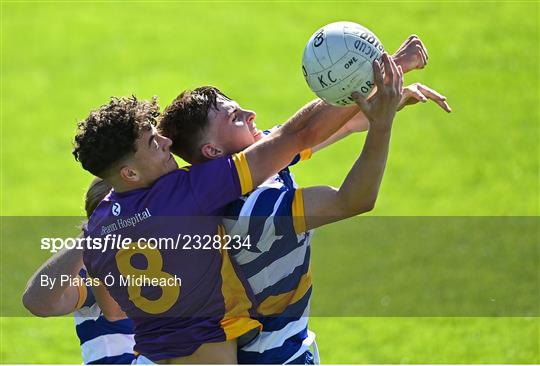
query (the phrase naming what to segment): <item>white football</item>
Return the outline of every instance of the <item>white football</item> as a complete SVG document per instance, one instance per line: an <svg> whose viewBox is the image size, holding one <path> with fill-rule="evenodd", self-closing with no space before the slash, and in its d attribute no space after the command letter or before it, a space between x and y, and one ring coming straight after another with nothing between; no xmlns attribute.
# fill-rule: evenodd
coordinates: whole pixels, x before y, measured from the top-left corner
<svg viewBox="0 0 540 366"><path fill-rule="evenodd" d="M310 38L304 50L302 64L303 75L311 90L319 97L332 105L343 106L355 103L350 95L356 90L366 97L370 94L374 87L374 78L372 64L375 59L380 60L384 49L382 44L376 36L368 29L356 23L343 21L329 24L316 31Z"/></svg>

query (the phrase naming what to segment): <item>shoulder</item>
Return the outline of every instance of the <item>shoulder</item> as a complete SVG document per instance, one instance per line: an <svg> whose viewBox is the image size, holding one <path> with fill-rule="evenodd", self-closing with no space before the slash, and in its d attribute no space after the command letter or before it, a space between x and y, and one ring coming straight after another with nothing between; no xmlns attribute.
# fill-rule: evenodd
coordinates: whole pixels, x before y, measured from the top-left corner
<svg viewBox="0 0 540 366"><path fill-rule="evenodd" d="M166 208L171 203L174 205L178 204L179 200L187 197L191 191L192 186L190 182L190 176L192 173L192 166L187 166L168 173L158 179L146 193L144 197L140 197L141 203L147 206Z"/></svg>
<svg viewBox="0 0 540 366"><path fill-rule="evenodd" d="M166 178L167 179L189 178L190 179L212 178L224 173L229 173L230 170L242 163L245 158L244 153L240 153L236 154L230 155L183 167L174 172L169 173Z"/></svg>
<svg viewBox="0 0 540 366"><path fill-rule="evenodd" d="M191 170L192 166L186 166L181 168L177 169L166 174L159 178L152 186L149 190L162 190L163 188L172 187L176 184L187 178Z"/></svg>

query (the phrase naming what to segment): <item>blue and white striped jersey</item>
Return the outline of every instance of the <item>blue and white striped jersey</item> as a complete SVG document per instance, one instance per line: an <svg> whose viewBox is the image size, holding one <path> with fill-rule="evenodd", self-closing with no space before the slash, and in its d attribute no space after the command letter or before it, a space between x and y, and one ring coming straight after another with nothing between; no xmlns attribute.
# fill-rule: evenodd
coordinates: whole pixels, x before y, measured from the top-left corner
<svg viewBox="0 0 540 366"><path fill-rule="evenodd" d="M224 223L227 233L233 235L250 236L251 249L230 250L232 257L245 275L253 291L264 331L251 342L238 351L238 363L259 364L283 364L296 359L307 351L314 339L314 334L308 331L308 321L310 298L312 287L310 267L310 243L312 231L306 232L301 189L298 189L290 172L287 168L268 180L250 194L242 197L229 206ZM310 154L301 154L294 163Z"/></svg>
<svg viewBox="0 0 540 366"><path fill-rule="evenodd" d="M92 293L91 287L79 286L79 302L77 305L77 309L73 314L75 321L77 336L79 337L82 352L82 356L84 364L131 364L135 357L133 349L135 344L134 337L133 325L131 320L127 319L111 322L104 317ZM82 268L79 274L80 278L86 278L86 271Z"/></svg>

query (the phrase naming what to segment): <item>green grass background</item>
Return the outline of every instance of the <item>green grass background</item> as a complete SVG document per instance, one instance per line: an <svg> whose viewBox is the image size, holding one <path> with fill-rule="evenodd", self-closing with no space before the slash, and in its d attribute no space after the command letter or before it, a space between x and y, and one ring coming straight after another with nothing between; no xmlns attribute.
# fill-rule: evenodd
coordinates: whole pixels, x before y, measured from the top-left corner
<svg viewBox="0 0 540 366"><path fill-rule="evenodd" d="M426 42L430 56L428 68L406 75L406 82L422 82L446 94L454 112L448 116L433 105L420 105L399 113L394 129L389 162L377 205L371 216L539 216L539 2L152 2L148 1L50 2L1 1L1 174L0 207L2 216L63 215L82 215L82 195L90 179L69 154L76 121L113 95L159 96L163 107L183 89L206 84L216 85L244 106L257 111L259 127L268 127L281 122L313 97L302 78L300 63L303 46L315 28L333 21L351 20L369 27L383 42L391 52L410 34L416 33ZM338 318L312 318L324 363L540 363L540 327L538 318ZM3 318L1 318L0 363L80 363L80 357L72 319ZM354 136L320 153L294 170L301 186L316 184L339 185L361 148L363 137ZM0 249L18 244L2 240ZM2 269L3 281L15 275Z"/></svg>

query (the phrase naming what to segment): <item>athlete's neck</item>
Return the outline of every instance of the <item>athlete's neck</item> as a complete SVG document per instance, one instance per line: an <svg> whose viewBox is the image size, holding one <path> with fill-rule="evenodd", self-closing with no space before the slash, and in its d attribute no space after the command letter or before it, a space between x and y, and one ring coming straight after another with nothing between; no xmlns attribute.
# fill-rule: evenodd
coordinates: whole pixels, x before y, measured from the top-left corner
<svg viewBox="0 0 540 366"><path fill-rule="evenodd" d="M151 186L154 182L154 181L148 182L150 181L143 181L143 180L135 182L127 182L121 179L114 179L108 182L113 188L115 192L121 193L130 191L143 188L147 188Z"/></svg>

